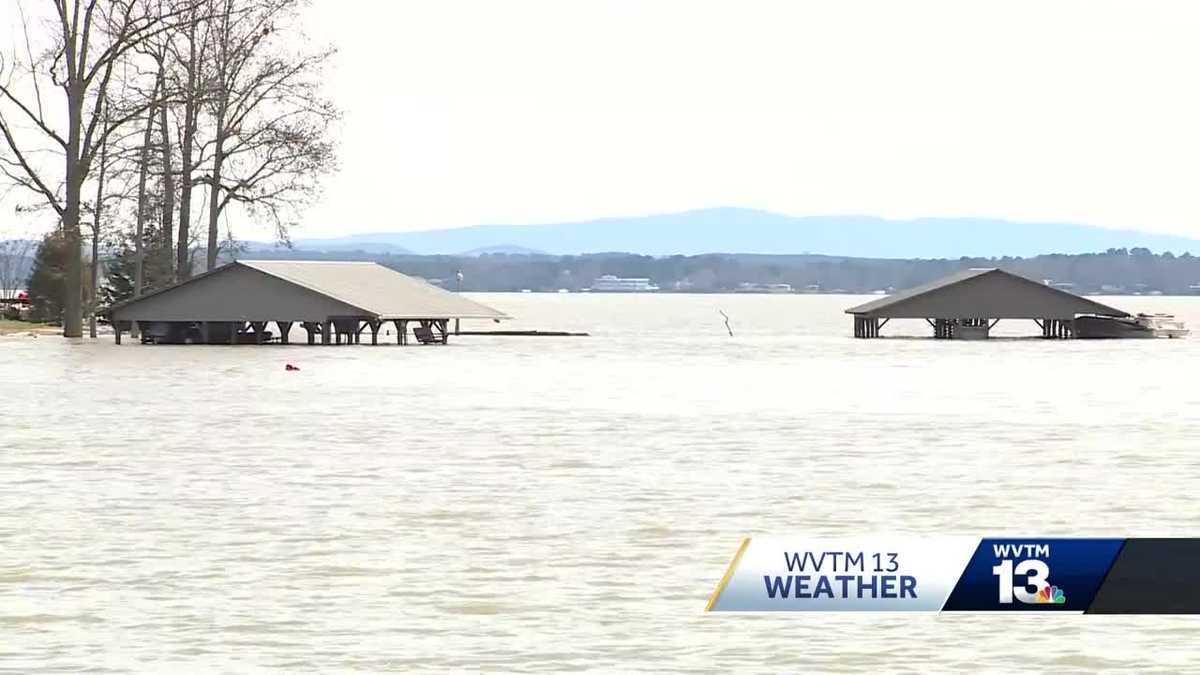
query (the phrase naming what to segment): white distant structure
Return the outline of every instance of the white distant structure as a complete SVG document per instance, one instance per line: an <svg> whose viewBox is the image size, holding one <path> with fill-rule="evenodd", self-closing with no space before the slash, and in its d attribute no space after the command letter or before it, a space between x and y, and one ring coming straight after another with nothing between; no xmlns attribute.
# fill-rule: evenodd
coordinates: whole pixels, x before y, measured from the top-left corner
<svg viewBox="0 0 1200 675"><path fill-rule="evenodd" d="M743 282L738 285L736 291L740 293L789 293L793 292L792 285L785 283L765 283Z"/></svg>
<svg viewBox="0 0 1200 675"><path fill-rule="evenodd" d="M611 275L604 275L594 280L590 288L591 292L651 292L659 290L659 286L655 285L647 278L622 278Z"/></svg>

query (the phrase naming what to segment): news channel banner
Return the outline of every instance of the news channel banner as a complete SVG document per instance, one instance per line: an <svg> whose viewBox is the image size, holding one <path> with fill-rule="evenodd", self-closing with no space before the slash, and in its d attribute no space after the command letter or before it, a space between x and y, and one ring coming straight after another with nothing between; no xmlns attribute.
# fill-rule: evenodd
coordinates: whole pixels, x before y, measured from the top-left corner
<svg viewBox="0 0 1200 675"><path fill-rule="evenodd" d="M740 545L709 601L708 612L802 612L847 611L983 612L1004 611L1104 614L1200 614L1200 538L1010 538L881 536L850 538L747 538Z"/></svg>

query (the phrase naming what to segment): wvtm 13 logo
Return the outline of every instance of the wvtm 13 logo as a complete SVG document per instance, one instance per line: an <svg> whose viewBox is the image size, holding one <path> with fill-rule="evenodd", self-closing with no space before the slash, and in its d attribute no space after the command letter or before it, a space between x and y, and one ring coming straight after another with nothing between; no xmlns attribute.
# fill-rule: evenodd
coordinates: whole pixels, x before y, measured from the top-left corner
<svg viewBox="0 0 1200 675"><path fill-rule="evenodd" d="M1050 583L1051 568L1047 561L1051 555L1050 544L1022 544L998 543L993 545L993 551L998 563L992 569L993 575L997 578L998 588L998 602L1002 604L1011 604L1017 602L1028 604L1063 604L1067 601L1063 589Z"/></svg>

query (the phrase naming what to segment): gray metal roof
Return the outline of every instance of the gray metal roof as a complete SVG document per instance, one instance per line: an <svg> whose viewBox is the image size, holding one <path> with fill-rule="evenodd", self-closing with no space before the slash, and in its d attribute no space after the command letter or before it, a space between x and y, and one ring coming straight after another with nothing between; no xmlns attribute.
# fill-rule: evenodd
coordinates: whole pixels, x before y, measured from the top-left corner
<svg viewBox="0 0 1200 675"><path fill-rule="evenodd" d="M970 268L933 281L847 309L846 313L868 316L899 318L1042 318L1069 319L1080 314L1095 314L1111 316L1128 316L1126 312L997 268Z"/></svg>
<svg viewBox="0 0 1200 675"><path fill-rule="evenodd" d="M451 317L449 318L504 319L509 317L500 311L373 262L307 261L265 261L243 260L234 264L245 265L365 310L385 319Z"/></svg>
<svg viewBox="0 0 1200 675"><path fill-rule="evenodd" d="M505 319L509 317L500 311L372 262L310 261L236 261L185 281L115 305L110 310L113 317L122 320L191 321L277 320L320 321L332 316L364 316L382 319L432 319L436 318Z"/></svg>

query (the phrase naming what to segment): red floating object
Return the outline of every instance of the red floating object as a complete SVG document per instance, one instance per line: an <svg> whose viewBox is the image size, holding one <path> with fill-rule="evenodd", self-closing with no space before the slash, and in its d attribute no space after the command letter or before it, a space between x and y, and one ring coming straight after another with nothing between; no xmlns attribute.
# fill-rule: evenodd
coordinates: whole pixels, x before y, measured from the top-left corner
<svg viewBox="0 0 1200 675"><path fill-rule="evenodd" d="M285 366L285 371L300 371L299 367L289 363Z"/></svg>

